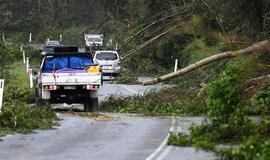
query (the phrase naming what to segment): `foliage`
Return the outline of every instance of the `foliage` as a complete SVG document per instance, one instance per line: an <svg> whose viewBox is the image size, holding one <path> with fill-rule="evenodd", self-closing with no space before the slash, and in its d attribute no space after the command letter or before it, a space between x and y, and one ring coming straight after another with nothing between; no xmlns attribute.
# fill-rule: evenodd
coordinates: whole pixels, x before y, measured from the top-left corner
<svg viewBox="0 0 270 160"><path fill-rule="evenodd" d="M43 106L29 107L29 104L33 104L35 100L34 91L29 88L29 79L26 72L24 65L17 60L21 59L21 52L15 49L11 49L0 45L2 59L3 61L3 65L1 65L1 70L7 71L2 78L5 78L4 97L4 103L2 111L0 114L0 134L1 136L7 133L12 132L28 133L36 129L46 129L50 128L55 125L56 115L54 111L48 106ZM33 59L33 63L39 56L35 50L26 50L27 56L29 56Z"/></svg>
<svg viewBox="0 0 270 160"><path fill-rule="evenodd" d="M251 136L245 139L243 143L241 143L239 147L235 147L225 151L219 151L219 155L220 154L230 160L254 160L256 159L265 160L269 159L270 140L269 138L265 138L259 135L253 135L255 136Z"/></svg>
<svg viewBox="0 0 270 160"><path fill-rule="evenodd" d="M251 103L253 107L255 107L264 112L269 112L270 110L270 88L268 87L267 87L260 90L255 94L253 96L251 99Z"/></svg>
<svg viewBox="0 0 270 160"><path fill-rule="evenodd" d="M16 106L12 106L6 105L5 106L3 110L0 114L0 126L1 126L0 130L0 134L2 134L5 132L14 132L27 133L33 131L31 130L40 129L47 129L51 128L55 124L54 120L56 120L56 116L53 110L49 107L30 107L25 104L21 104L17 103Z"/></svg>
<svg viewBox="0 0 270 160"><path fill-rule="evenodd" d="M0 72L0 78L5 78L9 76L8 70L13 62L17 60L19 58L19 54L20 54L18 50L14 49L7 48L7 47L0 43L0 65L1 63Z"/></svg>
<svg viewBox="0 0 270 160"><path fill-rule="evenodd" d="M195 115L200 115L205 114L204 106L199 106L198 107L196 103L192 104L187 103L194 97L185 92L182 88L166 88L159 91L154 90L147 93L143 96L139 96L118 98L113 96L109 97L106 101L101 104L101 111L111 112L130 113L134 113L141 114L149 116L161 116L165 115L172 116Z"/></svg>
<svg viewBox="0 0 270 160"><path fill-rule="evenodd" d="M234 67L229 67L224 71L220 77L213 82L208 85L207 90L208 97L207 102L208 110L208 114L211 119L213 123L213 125L215 125L219 123L228 123L235 115L233 114L240 114L243 112L243 108L240 103L240 99L242 91L241 82L238 78L238 74L237 72L238 70Z"/></svg>
<svg viewBox="0 0 270 160"><path fill-rule="evenodd" d="M171 145L186 146L191 146L192 144L190 141L189 137L186 135L179 134L175 134L171 133L169 138L168 140L168 144Z"/></svg>
<svg viewBox="0 0 270 160"><path fill-rule="evenodd" d="M183 50L183 53L189 57L190 57L189 63L193 63L210 56L214 54L219 53L221 50L221 46L218 44L208 44L207 40L200 38L198 39L194 39L191 43L187 44Z"/></svg>
<svg viewBox="0 0 270 160"><path fill-rule="evenodd" d="M223 73L213 81L208 84L206 89L207 97L207 114L209 118L209 122L201 126L192 126L190 129L190 136L183 136L182 134L172 135L171 136L169 144L183 146L190 145L201 148L213 150L214 151L226 159L265 159L268 152L267 148L267 143L263 143L269 138L269 121L267 117L263 117L258 121L250 120L247 116L247 111L249 108L245 106L243 102L244 84L242 80L242 76L251 74L251 72L244 73L241 71L245 68L239 68L241 66L245 66L247 61L240 58L240 61L229 63ZM268 88L266 88L257 92L251 99L253 106L258 105L262 108L266 107L268 95ZM225 144L239 144L241 147L233 147L230 149L221 149L216 147L216 144Z"/></svg>

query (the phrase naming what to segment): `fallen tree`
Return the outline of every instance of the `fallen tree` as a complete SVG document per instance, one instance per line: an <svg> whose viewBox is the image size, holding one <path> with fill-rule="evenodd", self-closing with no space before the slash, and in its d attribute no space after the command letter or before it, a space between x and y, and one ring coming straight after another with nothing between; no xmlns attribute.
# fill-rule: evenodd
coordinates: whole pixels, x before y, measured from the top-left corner
<svg viewBox="0 0 270 160"><path fill-rule="evenodd" d="M126 40L126 42L121 46L120 46L119 50L123 49L126 45L130 43L134 38L142 33L153 26L168 19L170 19L176 16L183 14L188 13L188 11L184 11L184 12L175 13L171 15L164 17L161 18L151 23L142 29L137 32Z"/></svg>
<svg viewBox="0 0 270 160"><path fill-rule="evenodd" d="M188 22L187 23L183 23L173 27L162 33L147 41L141 44L139 47L132 50L128 52L126 53L128 54L123 55L124 58L129 56L135 53L139 50L147 46L157 40L161 37L178 28L182 27L182 26L187 24ZM184 17L187 18L189 17Z"/></svg>
<svg viewBox="0 0 270 160"><path fill-rule="evenodd" d="M266 40L253 44L253 45L241 50L235 51L230 51L217 54L204 59L197 62L177 71L151 80L145 81L144 80L143 85L151 85L168 80L175 78L188 73L204 66L217 61L225 59L231 59L241 55L244 55L254 53L259 53L266 52L270 51L270 40Z"/></svg>

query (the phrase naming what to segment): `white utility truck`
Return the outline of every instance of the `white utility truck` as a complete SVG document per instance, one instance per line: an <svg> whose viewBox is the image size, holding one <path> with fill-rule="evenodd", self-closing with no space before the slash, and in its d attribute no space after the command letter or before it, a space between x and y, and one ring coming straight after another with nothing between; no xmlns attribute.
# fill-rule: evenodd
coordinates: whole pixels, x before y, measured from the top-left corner
<svg viewBox="0 0 270 160"><path fill-rule="evenodd" d="M97 93L101 86L102 82L102 75L101 70L99 66L93 63L93 59L91 54L87 53L78 53L78 47L68 46L70 47L55 47L54 52L46 54L43 59L37 81L37 94L39 95L40 99L49 101L51 104L64 103L70 104L77 103L84 104L84 110L87 112L94 112L98 110L98 95Z"/></svg>
<svg viewBox="0 0 270 160"><path fill-rule="evenodd" d="M85 43L86 47L90 49L90 51L96 50L100 50L102 48L103 44L103 34L85 34Z"/></svg>

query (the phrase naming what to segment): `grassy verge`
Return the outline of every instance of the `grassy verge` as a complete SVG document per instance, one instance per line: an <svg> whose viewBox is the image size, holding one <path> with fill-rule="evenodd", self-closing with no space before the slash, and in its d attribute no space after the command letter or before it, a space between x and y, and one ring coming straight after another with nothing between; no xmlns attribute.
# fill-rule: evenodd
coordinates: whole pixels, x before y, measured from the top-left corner
<svg viewBox="0 0 270 160"><path fill-rule="evenodd" d="M38 129L49 129L53 127L56 123L55 122L57 119L55 112L51 108L47 106L41 106L29 107L29 104L34 103L35 99L34 90L29 88L29 80L23 64L19 62L16 62L9 66L9 75L6 81L5 89L4 94L4 103L2 111L0 114L0 137L8 133L16 132L23 133L28 133Z"/></svg>

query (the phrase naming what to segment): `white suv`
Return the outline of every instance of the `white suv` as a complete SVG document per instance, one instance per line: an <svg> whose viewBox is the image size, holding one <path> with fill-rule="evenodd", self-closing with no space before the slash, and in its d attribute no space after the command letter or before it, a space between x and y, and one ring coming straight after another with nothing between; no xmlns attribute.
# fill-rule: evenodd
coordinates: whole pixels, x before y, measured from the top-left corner
<svg viewBox="0 0 270 160"><path fill-rule="evenodd" d="M93 59L94 63L97 63L102 69L103 75L106 76L118 76L120 72L121 67L120 66L120 59L119 54L115 51L96 51Z"/></svg>

